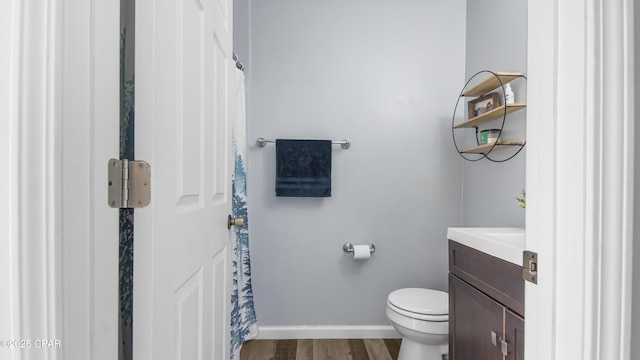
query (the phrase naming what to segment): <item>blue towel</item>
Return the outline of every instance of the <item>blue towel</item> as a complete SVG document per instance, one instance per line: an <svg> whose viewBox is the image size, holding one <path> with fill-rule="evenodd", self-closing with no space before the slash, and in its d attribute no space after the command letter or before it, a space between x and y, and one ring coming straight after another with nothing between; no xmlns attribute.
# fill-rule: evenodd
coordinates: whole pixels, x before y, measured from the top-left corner
<svg viewBox="0 0 640 360"><path fill-rule="evenodd" d="M332 144L331 140L288 140L276 139L276 196L285 197L331 197L331 178Z"/></svg>

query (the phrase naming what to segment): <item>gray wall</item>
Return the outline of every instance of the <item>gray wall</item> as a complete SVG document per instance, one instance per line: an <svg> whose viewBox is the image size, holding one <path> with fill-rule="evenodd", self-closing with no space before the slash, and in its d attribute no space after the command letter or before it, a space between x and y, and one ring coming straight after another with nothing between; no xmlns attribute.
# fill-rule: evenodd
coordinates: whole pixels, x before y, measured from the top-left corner
<svg viewBox="0 0 640 360"><path fill-rule="evenodd" d="M251 94L251 85L250 81L251 75L251 44L250 33L251 25L250 0L233 0L233 50L244 67L245 79L245 93L246 113L245 115L248 120L251 116L250 112Z"/></svg>
<svg viewBox="0 0 640 360"><path fill-rule="evenodd" d="M253 283L259 325L386 325L385 304L388 293L397 288L414 286L445 290L447 286L447 253L446 228L462 224L462 163L452 146L450 122L455 100L464 81L465 45L465 0L445 1L414 1L328 0L322 1L263 0L250 2L250 67L247 71L250 85L248 182ZM258 148L253 145L258 137L349 139L354 143L348 151L335 145L333 155L333 197L322 199L276 198L274 194L275 147ZM374 242L378 251L367 261L355 262L341 250L345 241L360 244ZM236 36L238 54L245 44Z"/></svg>
<svg viewBox="0 0 640 360"><path fill-rule="evenodd" d="M233 50L238 56L243 65L249 69L250 67L250 9L250 0L233 0L233 7L234 14L233 19L233 33L234 43Z"/></svg>
<svg viewBox="0 0 640 360"><path fill-rule="evenodd" d="M468 0L467 5L466 50L466 77L469 78L481 70L526 72L527 44L527 0ZM515 198L521 196L521 190L525 188L525 148L517 156L507 162L499 163L490 162L486 159L474 162L464 161L464 226L513 226L524 227L525 210L517 206ZM526 110L508 116L503 135L513 140L525 139ZM516 80L512 83L516 102L526 102L526 80ZM511 149L491 152L490 157L500 160L513 154ZM456 130L456 133L464 132L460 141L470 141L465 136L472 134L473 130ZM485 125L490 128L500 128L501 119ZM475 77L473 82L484 78L486 74ZM462 104L457 111L464 111Z"/></svg>

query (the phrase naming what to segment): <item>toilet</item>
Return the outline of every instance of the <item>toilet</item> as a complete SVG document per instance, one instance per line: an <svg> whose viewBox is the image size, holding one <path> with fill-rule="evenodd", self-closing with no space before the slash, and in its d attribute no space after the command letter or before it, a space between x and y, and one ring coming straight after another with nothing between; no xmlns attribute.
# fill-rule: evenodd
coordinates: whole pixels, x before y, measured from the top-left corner
<svg viewBox="0 0 640 360"><path fill-rule="evenodd" d="M394 328L401 335L402 339L398 360L442 360L444 355L448 353L448 332L449 328L448 307L448 293L441 291L418 288L405 288L396 290L389 294L387 299L386 314Z"/></svg>

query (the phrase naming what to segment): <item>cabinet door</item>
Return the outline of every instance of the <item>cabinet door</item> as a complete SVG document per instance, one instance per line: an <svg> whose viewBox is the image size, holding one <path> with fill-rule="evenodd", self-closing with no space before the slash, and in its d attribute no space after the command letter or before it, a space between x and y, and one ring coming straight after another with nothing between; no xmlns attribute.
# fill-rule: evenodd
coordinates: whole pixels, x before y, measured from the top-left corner
<svg viewBox="0 0 640 360"><path fill-rule="evenodd" d="M518 315L507 309L505 315L506 340L510 345L508 354L505 360L524 360L524 319Z"/></svg>
<svg viewBox="0 0 640 360"><path fill-rule="evenodd" d="M503 360L503 355L500 347L492 344L492 332L498 335L502 335L504 314L504 307L454 275L449 274L450 311L450 359L455 360Z"/></svg>

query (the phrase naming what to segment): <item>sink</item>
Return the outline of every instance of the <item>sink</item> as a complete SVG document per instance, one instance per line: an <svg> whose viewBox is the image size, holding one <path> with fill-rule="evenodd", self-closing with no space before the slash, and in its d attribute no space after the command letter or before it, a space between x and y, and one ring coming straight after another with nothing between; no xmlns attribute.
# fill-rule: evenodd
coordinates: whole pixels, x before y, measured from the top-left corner
<svg viewBox="0 0 640 360"><path fill-rule="evenodd" d="M469 228L461 227L463 228L449 228L447 232L447 238L466 246L470 247L501 259L518 265L522 265L522 253L525 248L525 232L524 228L498 228L494 227L480 228L479 227Z"/></svg>

